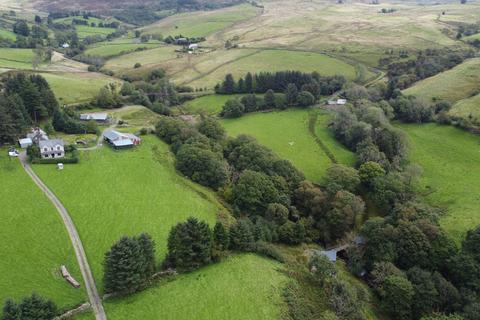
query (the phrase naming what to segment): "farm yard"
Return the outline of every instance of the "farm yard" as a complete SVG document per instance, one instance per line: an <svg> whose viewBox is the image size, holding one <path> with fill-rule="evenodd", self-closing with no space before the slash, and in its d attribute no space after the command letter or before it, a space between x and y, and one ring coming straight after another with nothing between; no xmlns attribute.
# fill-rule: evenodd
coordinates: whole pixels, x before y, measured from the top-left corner
<svg viewBox="0 0 480 320"><path fill-rule="evenodd" d="M60 172L50 166L35 165L34 169L39 176L60 199L68 210L80 234L94 275L100 291L102 287L102 264L104 255L111 245L123 235L135 235L141 232L149 232L157 244L157 260L162 261L166 251L166 240L171 226L193 215L212 224L222 208L215 200L215 196L206 190L177 175L174 169L172 156L166 145L154 137L144 136L141 146L131 150L115 151L108 147L93 151L81 153L80 164L67 166Z"/></svg>
<svg viewBox="0 0 480 320"><path fill-rule="evenodd" d="M27 175L18 161L6 156L6 149L2 148L0 156L0 180L2 184L0 191L0 201L2 208L0 212L0 255L2 259L0 266L0 300L3 301L8 298L19 298L31 294L32 288L39 294L52 298L60 308L70 308L85 301L86 297L83 287L83 282L69 238L62 221L54 207ZM75 289L62 278L60 271L60 265L66 265L71 274L82 284L82 289Z"/></svg>
<svg viewBox="0 0 480 320"><path fill-rule="evenodd" d="M113 319L162 319L189 320L212 319L210 320L238 319L253 320L257 319L274 320L279 318L285 307L282 300L282 289L287 279L278 269L283 268L280 263L254 255L249 254L229 257L226 261L208 266L192 273L182 275L172 281L161 282L149 290L118 301L110 301L105 304L107 315Z"/></svg>
<svg viewBox="0 0 480 320"><path fill-rule="evenodd" d="M423 170L422 186L431 194L427 197L430 202L445 209L447 213L441 219L441 226L459 243L467 231L480 223L480 198L479 171L474 169L478 167L478 162L480 155L480 138L464 131L452 127L433 124L424 124L422 125L401 125L400 128L408 134L411 147L410 160L420 165Z"/></svg>

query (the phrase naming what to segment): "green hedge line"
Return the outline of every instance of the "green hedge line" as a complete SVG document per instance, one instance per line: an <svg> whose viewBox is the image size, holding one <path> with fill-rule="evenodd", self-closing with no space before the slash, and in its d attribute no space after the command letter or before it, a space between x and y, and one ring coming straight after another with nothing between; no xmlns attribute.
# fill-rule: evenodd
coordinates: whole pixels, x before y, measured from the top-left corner
<svg viewBox="0 0 480 320"><path fill-rule="evenodd" d="M79 161L78 157L73 157L71 158L60 158L40 159L32 159L31 163L34 164L56 164L60 163L69 164L74 164L79 162Z"/></svg>

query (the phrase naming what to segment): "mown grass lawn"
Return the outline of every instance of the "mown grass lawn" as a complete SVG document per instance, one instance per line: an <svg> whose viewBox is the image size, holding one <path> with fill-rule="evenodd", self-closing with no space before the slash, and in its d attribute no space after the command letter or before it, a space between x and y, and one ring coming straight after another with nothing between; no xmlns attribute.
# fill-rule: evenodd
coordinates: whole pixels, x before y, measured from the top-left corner
<svg viewBox="0 0 480 320"><path fill-rule="evenodd" d="M192 273L179 276L171 282L162 282L155 287L135 295L115 301L106 301L105 306L108 317L116 320L139 319L152 320L156 319L175 320L255 320L259 319L268 320L278 320L283 309L282 289L287 280L285 276L277 270L283 267L277 262L251 254L233 256L222 262L210 265Z"/></svg>
<svg viewBox="0 0 480 320"><path fill-rule="evenodd" d="M166 241L171 227L191 216L195 216L212 224L216 221L216 215L221 209L211 192L194 184L178 175L173 168L173 157L165 144L153 136L144 136L142 145L135 149L115 151L106 145L101 149L81 153L80 164L66 165L64 171L57 171L54 166L34 166L34 169L59 198L69 211L76 225L81 237L98 286L102 290L103 269L102 264L105 252L123 235L135 235L145 231L151 234L156 243L158 262L162 260L166 252Z"/></svg>
<svg viewBox="0 0 480 320"><path fill-rule="evenodd" d="M427 197L431 203L446 208L446 214L441 220L441 224L450 235L458 242L462 240L466 232L480 224L480 170L478 170L480 161L480 138L462 130L449 126L442 126L434 124L424 124L422 125L400 125L400 128L408 134L411 148L410 153L410 160L422 166L423 170L422 186L430 188L434 192Z"/></svg>
<svg viewBox="0 0 480 320"><path fill-rule="evenodd" d="M25 172L18 159L11 159L6 156L8 150L0 148L0 203L1 207L0 214L0 303L9 298L19 299L34 292L51 299L61 308L72 307L87 300L83 289L74 289L62 278L59 269L61 265L66 265L71 273L83 286L83 282L71 243L60 217L53 206Z"/></svg>
<svg viewBox="0 0 480 320"><path fill-rule="evenodd" d="M236 136L240 134L245 134L253 136L262 144L271 149L282 158L290 160L295 166L305 174L307 178L315 182L319 182L325 171L332 164L331 161L324 152L317 144L308 130L308 110L302 109L291 109L291 110L261 113L248 114L236 119L225 119L221 121L230 136Z"/></svg>

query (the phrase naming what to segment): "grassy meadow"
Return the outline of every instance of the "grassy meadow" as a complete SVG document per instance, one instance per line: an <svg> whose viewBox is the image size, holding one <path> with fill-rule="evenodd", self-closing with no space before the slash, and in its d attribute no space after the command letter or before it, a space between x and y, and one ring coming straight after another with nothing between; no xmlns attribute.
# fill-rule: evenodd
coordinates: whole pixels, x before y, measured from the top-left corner
<svg viewBox="0 0 480 320"><path fill-rule="evenodd" d="M467 231L480 224L480 171L476 170L480 159L480 138L469 133L453 127L434 124L429 124L413 125L401 125L400 128L406 132L409 138L411 147L410 160L423 168L423 174L422 185L429 190L434 191L426 198L433 204L446 209L446 214L441 220L441 224L445 229L457 242L461 241Z"/></svg>
<svg viewBox="0 0 480 320"><path fill-rule="evenodd" d="M70 240L59 215L54 207L25 172L18 159L8 158L6 149L0 149L0 180L2 184L0 191L0 200L2 208L0 212L0 251L1 260L0 267L0 301L10 298L19 299L35 292L51 299L61 308L72 307L87 300L83 287L83 281ZM59 270L61 265L66 265L73 276L82 284L82 288L74 290L62 277Z"/></svg>
<svg viewBox="0 0 480 320"><path fill-rule="evenodd" d="M184 103L182 107L186 112L195 114L200 113L205 113L211 115L217 114L222 111L224 104L229 100L236 98L240 98L242 95L238 94L232 95L222 95L214 94L212 95L208 95L197 98L193 100L188 101Z"/></svg>
<svg viewBox="0 0 480 320"><path fill-rule="evenodd" d="M224 78L226 74L230 73L237 78L243 76L248 72L276 71L289 70L294 70L306 72L311 72L316 71L322 75L326 76L341 75L345 76L347 79L352 80L356 77L355 67L341 60L329 57L330 56L315 53L283 50L263 50L252 54L245 52L246 54L227 64L223 64L210 70L205 70L204 75L198 77L187 84L196 87L208 86L206 87L213 87ZM202 72L204 70L202 62L194 67ZM211 64L210 60L207 64Z"/></svg>
<svg viewBox="0 0 480 320"><path fill-rule="evenodd" d="M144 34L160 34L165 37L169 35L175 36L180 35L187 37L204 37L218 31L229 27L241 21L246 20L255 16L260 9L248 4L241 5L210 11L204 11L188 13L182 13L171 16L161 20L153 24L140 29Z"/></svg>
<svg viewBox="0 0 480 320"><path fill-rule="evenodd" d="M277 270L282 267L280 263L251 254L233 256L222 262L210 265L192 273L181 275L169 282L162 282L150 289L123 299L106 301L105 306L108 317L116 320L139 319L192 320L201 320L205 319L216 320L230 319L235 320L254 320L258 319L273 320L279 319L281 313L284 308L282 294L282 289L287 279L284 275Z"/></svg>
<svg viewBox="0 0 480 320"><path fill-rule="evenodd" d="M160 46L160 47L148 50L142 51L134 52L116 57L109 60L105 63L105 68L117 72L124 72L133 69L136 63L141 63L143 69L151 70L151 68L159 66L160 63L165 62L171 63L170 60L175 59L177 56L175 52L175 47L171 46Z"/></svg>
<svg viewBox="0 0 480 320"><path fill-rule="evenodd" d="M16 40L16 34L9 30L4 29L0 28L0 38L8 39L14 41Z"/></svg>
<svg viewBox="0 0 480 320"><path fill-rule="evenodd" d="M106 41L94 44L88 48L85 52L85 54L107 58L132 52L133 51L144 48L151 49L160 46L160 42L151 40L147 43L138 43L133 40L135 39L125 39L121 38L113 41Z"/></svg>
<svg viewBox="0 0 480 320"><path fill-rule="evenodd" d="M34 55L32 49L3 48L2 48L0 48L0 67L6 68L17 69L32 69L32 62Z"/></svg>
<svg viewBox="0 0 480 320"><path fill-rule="evenodd" d="M349 166L354 166L356 159L355 154L349 150L339 142L336 139L333 134L329 129L328 126L332 119L333 113L323 110L317 111L317 122L315 128L315 134L326 147L333 155L337 163Z"/></svg>
<svg viewBox="0 0 480 320"><path fill-rule="evenodd" d="M222 209L216 202L212 193L179 176L173 166L174 159L167 145L152 136L142 136L143 142L138 148L116 151L107 146L94 151L82 152L79 164L65 166L64 171L57 171L54 166L37 165L33 168L59 198L69 211L76 225L83 242L98 287L102 292L103 259L105 253L122 235L135 235L145 231L151 234L156 243L157 255L159 263L166 253L166 242L171 226L192 216L214 223L217 215Z"/></svg>
<svg viewBox="0 0 480 320"><path fill-rule="evenodd" d="M450 115L467 119L471 119L477 122L480 122L480 94L473 96L473 97L461 100L454 104L449 113Z"/></svg>
<svg viewBox="0 0 480 320"><path fill-rule="evenodd" d="M413 95L424 98L428 100L446 100L454 103L462 99L468 98L480 92L480 58L475 58L467 60L458 66L451 69L431 77L418 82L411 87L403 91L404 94L409 95Z"/></svg>
<svg viewBox="0 0 480 320"><path fill-rule="evenodd" d="M291 110L262 113L256 113L248 114L236 119L225 119L221 121L227 132L231 136L236 136L240 134L245 134L253 136L262 144L271 149L282 158L289 160L311 180L315 182L319 182L325 171L332 163L326 154L317 144L308 129L308 110L291 109Z"/></svg>
<svg viewBox="0 0 480 320"><path fill-rule="evenodd" d="M101 88L111 83L121 84L121 80L109 77L99 73L83 72L76 72L72 73L62 72L51 73L47 72L41 74L47 81L55 94L60 104L66 104L92 101Z"/></svg>

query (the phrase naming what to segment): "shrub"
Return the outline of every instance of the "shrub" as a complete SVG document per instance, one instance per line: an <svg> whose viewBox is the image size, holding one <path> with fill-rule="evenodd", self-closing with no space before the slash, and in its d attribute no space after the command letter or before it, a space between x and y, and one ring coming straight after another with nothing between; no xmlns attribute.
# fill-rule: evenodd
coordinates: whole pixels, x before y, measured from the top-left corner
<svg viewBox="0 0 480 320"><path fill-rule="evenodd" d="M223 107L221 114L223 117L228 118L236 118L242 116L245 110L245 106L240 102L238 100L232 99L233 100L228 100Z"/></svg>
<svg viewBox="0 0 480 320"><path fill-rule="evenodd" d="M141 67L141 63L137 63L139 62L135 63L134 66L135 70L136 68L140 68Z"/></svg>
<svg viewBox="0 0 480 320"><path fill-rule="evenodd" d="M315 98L310 92L306 91L303 91L298 94L297 102L299 107L308 107L314 104L315 102Z"/></svg>
<svg viewBox="0 0 480 320"><path fill-rule="evenodd" d="M273 259L282 263L286 262L285 261L285 258L279 250L272 244L264 242L257 242L255 245L255 252L266 257Z"/></svg>

